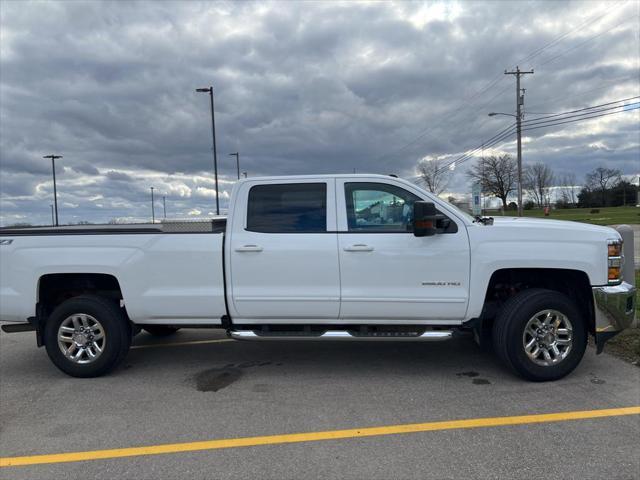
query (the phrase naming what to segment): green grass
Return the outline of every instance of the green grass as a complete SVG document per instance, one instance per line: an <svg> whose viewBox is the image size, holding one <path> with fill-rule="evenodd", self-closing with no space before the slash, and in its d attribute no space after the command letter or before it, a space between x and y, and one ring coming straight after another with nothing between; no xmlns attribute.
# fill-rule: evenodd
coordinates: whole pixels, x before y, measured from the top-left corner
<svg viewBox="0 0 640 480"><path fill-rule="evenodd" d="M529 217L550 218L551 219L576 221L600 225L640 224L640 207L630 206L624 207L613 207L590 209L592 208L552 209L549 216L545 217L543 209L524 210L524 216ZM496 216L501 214L497 211L485 211L485 215ZM506 211L506 215L514 216L518 214L514 211ZM589 213L593 210L599 210L599 213Z"/></svg>
<svg viewBox="0 0 640 480"><path fill-rule="evenodd" d="M607 342L605 347L605 351L634 364L640 366L640 328L630 328L625 330ZM640 318L640 293L636 293L636 318ZM640 270L635 271L636 286L640 285Z"/></svg>

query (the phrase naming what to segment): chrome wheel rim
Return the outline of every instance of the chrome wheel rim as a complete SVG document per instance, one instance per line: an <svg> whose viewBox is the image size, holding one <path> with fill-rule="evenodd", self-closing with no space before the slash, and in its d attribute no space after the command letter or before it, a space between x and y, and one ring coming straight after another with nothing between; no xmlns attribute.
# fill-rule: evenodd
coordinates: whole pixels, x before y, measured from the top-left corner
<svg viewBox="0 0 640 480"><path fill-rule="evenodd" d="M103 327L99 321L90 315L81 313L68 316L61 324L58 330L58 346L65 357L70 361L77 364L87 364L95 362L103 353L106 343L105 333Z"/></svg>
<svg viewBox="0 0 640 480"><path fill-rule="evenodd" d="M573 335L572 332L573 328L571 323L567 316L556 310L548 309L539 312L532 316L530 320L526 324L523 335L523 344L525 352L531 361L540 366L549 366L556 365L563 361L569 354L572 348Z"/></svg>

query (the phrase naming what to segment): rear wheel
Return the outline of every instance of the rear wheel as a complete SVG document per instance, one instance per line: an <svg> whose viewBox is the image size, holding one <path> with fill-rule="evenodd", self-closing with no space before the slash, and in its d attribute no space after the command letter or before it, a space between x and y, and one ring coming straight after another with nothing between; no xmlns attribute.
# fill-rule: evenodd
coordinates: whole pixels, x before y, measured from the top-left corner
<svg viewBox="0 0 640 480"><path fill-rule="evenodd" d="M45 324L44 331L45 346L50 359L60 370L74 377L97 377L114 369L125 357L131 343L131 330L128 320L116 302L99 296L87 295L72 298L59 305L50 316Z"/></svg>
<svg viewBox="0 0 640 480"><path fill-rule="evenodd" d="M493 330L494 347L499 357L513 370L522 377L534 381L546 381L560 379L575 369L584 355L587 343L587 333L586 324L572 300L565 295L558 292L544 289L532 289L521 292L507 301L494 323Z"/></svg>
<svg viewBox="0 0 640 480"><path fill-rule="evenodd" d="M171 335L177 332L179 329L178 327L174 327L161 325L149 325L142 328L150 334L154 336L162 337Z"/></svg>

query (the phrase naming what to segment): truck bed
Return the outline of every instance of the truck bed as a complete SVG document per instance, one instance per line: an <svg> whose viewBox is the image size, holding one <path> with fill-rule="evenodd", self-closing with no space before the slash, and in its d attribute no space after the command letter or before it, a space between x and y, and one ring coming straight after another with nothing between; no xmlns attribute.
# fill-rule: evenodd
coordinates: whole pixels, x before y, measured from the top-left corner
<svg viewBox="0 0 640 480"><path fill-rule="evenodd" d="M48 275L73 275L92 274L109 275L117 280L128 315L135 324L220 324L222 316L226 313L224 293L223 262L223 245L225 218L209 222L187 222L139 225L93 225L7 229L0 229L0 237L3 241L0 247L0 319L11 321L23 321L35 315L39 284Z"/></svg>

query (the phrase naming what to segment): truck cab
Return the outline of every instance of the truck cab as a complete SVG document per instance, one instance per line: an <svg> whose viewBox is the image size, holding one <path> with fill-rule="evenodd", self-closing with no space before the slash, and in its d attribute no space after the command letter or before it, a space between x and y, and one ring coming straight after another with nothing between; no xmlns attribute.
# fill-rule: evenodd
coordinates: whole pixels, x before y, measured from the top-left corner
<svg viewBox="0 0 640 480"><path fill-rule="evenodd" d="M465 318L469 297L470 248L466 225L472 220L444 204L440 206L441 226L437 235L418 237L413 234L413 211L415 202L435 200L414 186L390 177L333 177L275 178L244 181L235 188L226 244L229 251L227 268L230 273L230 315L237 323L316 323L384 324L389 322L409 324L458 324Z"/></svg>

